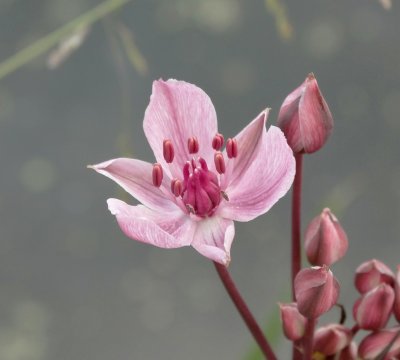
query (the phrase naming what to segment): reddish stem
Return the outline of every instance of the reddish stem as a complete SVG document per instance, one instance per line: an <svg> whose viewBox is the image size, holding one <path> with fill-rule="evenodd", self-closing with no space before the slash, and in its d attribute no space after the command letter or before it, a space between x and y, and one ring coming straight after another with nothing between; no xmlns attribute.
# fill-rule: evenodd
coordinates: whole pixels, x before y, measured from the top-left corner
<svg viewBox="0 0 400 360"><path fill-rule="evenodd" d="M214 262L215 267L220 278L231 299L235 305L242 318L250 331L255 340L258 344L260 348L266 359L271 360L277 360L277 359L273 351L263 333L242 297L231 277L227 269L224 265Z"/></svg>
<svg viewBox="0 0 400 360"><path fill-rule="evenodd" d="M302 173L302 164L303 154L295 154L296 166L296 172L293 185L292 196L292 295L293 301L296 301L295 297L294 288L294 280L301 267L301 201Z"/></svg>
<svg viewBox="0 0 400 360"><path fill-rule="evenodd" d="M291 273L292 295L293 301L296 301L294 289L294 280L301 267L301 198L302 176L302 164L303 154L295 154L296 166L296 172L293 185L292 194L292 247L291 262L292 266ZM293 342L293 360L299 360L303 357L299 349L301 341Z"/></svg>
<svg viewBox="0 0 400 360"><path fill-rule="evenodd" d="M304 355L303 359L306 360L312 360L313 343L315 324L316 326L316 319L308 319L305 331L305 336L304 334L303 341Z"/></svg>

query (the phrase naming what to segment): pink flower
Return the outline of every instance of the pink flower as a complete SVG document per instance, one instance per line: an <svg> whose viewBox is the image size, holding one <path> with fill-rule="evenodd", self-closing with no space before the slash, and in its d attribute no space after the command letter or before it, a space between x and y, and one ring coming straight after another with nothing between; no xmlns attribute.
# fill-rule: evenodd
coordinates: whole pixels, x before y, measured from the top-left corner
<svg viewBox="0 0 400 360"><path fill-rule="evenodd" d="M340 352L344 349L350 344L352 337L351 330L342 325L336 324L331 324L320 328L315 332L314 339L314 346L313 348L314 352L318 352L325 355L333 355Z"/></svg>
<svg viewBox="0 0 400 360"><path fill-rule="evenodd" d="M356 269L355 280L355 285L358 291L363 294L371 290L377 286L383 283L393 285L394 281L394 275L390 268L388 267L382 262L376 259L372 259L363 263Z"/></svg>
<svg viewBox="0 0 400 360"><path fill-rule="evenodd" d="M333 118L326 102L320 91L315 76L311 72L301 85L286 97L281 107L278 118L278 125L284 132L290 145L295 153L312 153L320 149L326 142L333 128Z"/></svg>
<svg viewBox="0 0 400 360"><path fill-rule="evenodd" d="M296 276L294 282L295 295L299 312L309 319L317 318L331 309L336 304L340 290L338 282L326 265L319 267L313 267L301 270Z"/></svg>
<svg viewBox="0 0 400 360"><path fill-rule="evenodd" d="M383 328L387 323L392 312L395 297L394 290L389 285L382 283L368 292L362 295L362 297L355 302L353 309L353 315L358 325L361 329L372 330L377 330Z"/></svg>
<svg viewBox="0 0 400 360"><path fill-rule="evenodd" d="M299 340L304 336L307 319L298 311L296 303L290 303L286 304L279 304L281 316L282 324L285 336L290 340L295 341Z"/></svg>
<svg viewBox="0 0 400 360"><path fill-rule="evenodd" d="M325 208L322 213L313 219L308 226L305 235L305 242L304 244L307 257L311 264L320 266L325 265L330 266L344 256L348 248L348 241L347 236L334 214L327 208Z"/></svg>
<svg viewBox="0 0 400 360"><path fill-rule="evenodd" d="M385 329L378 331L372 333L363 339L359 346L358 353L361 358L366 360L370 360L377 359L387 348L390 344L390 348L384 359L385 360L393 359L400 355L400 336L399 338L400 327L395 327L390 329Z"/></svg>
<svg viewBox="0 0 400 360"><path fill-rule="evenodd" d="M234 221L249 221L268 211L289 189L293 180L295 169L293 154L281 130L272 126L267 133L265 126L268 110L262 112L234 138L227 140L225 150L220 152L224 138L218 133L215 109L209 97L199 88L189 83L173 80L164 81L160 80L153 83L153 90L144 120L144 132L155 155L157 163L153 165L136 159L119 158L91 166L94 170L112 179L143 204L131 206L117 199L108 199L109 210L115 215L122 230L129 238L164 248L176 248L190 245L207 258L225 265L229 265L231 244L234 236Z"/></svg>

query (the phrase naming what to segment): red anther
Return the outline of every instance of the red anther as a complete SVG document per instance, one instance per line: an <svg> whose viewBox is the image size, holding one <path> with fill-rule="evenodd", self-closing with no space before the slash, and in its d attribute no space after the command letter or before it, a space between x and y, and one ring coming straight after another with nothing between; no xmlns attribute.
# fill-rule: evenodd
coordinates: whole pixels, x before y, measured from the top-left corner
<svg viewBox="0 0 400 360"><path fill-rule="evenodd" d="M163 170L160 164L158 163L156 163L153 165L152 176L153 185L157 187L160 187L162 182L163 176Z"/></svg>
<svg viewBox="0 0 400 360"><path fill-rule="evenodd" d="M182 183L179 179L173 179L171 182L171 190L175 197L181 196L183 188Z"/></svg>
<svg viewBox="0 0 400 360"><path fill-rule="evenodd" d="M226 170L224 158L222 153L220 152L216 152L214 156L214 161L216 169L219 174L221 174L225 173L225 168Z"/></svg>
<svg viewBox="0 0 400 360"><path fill-rule="evenodd" d="M226 148L228 158L236 158L238 154L238 148L236 139L232 139L230 137L227 141Z"/></svg>
<svg viewBox="0 0 400 360"><path fill-rule="evenodd" d="M174 157L174 148L172 143L171 140L167 139L163 141L163 156L165 160L167 163L171 163L173 161Z"/></svg>
<svg viewBox="0 0 400 360"><path fill-rule="evenodd" d="M214 136L214 137L212 141L212 146L214 150L219 151L222 147L224 142L224 138L222 134L218 133Z"/></svg>
<svg viewBox="0 0 400 360"><path fill-rule="evenodd" d="M198 152L199 150L199 143L197 138L193 136L188 139L188 149L190 154L193 154Z"/></svg>

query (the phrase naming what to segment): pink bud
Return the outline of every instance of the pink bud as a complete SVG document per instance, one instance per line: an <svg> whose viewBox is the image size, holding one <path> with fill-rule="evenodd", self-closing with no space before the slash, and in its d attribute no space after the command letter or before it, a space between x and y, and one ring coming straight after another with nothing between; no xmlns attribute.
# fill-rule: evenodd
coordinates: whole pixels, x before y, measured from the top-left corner
<svg viewBox="0 0 400 360"><path fill-rule="evenodd" d="M397 320L400 322L400 265L398 265L396 274L394 287L395 295L395 299L393 309L394 314Z"/></svg>
<svg viewBox="0 0 400 360"><path fill-rule="evenodd" d="M224 158L222 153L220 152L216 152L214 156L215 167L218 173L221 174L225 173L225 168L226 170Z"/></svg>
<svg viewBox="0 0 400 360"><path fill-rule="evenodd" d="M347 236L337 219L328 208L325 208L320 215L314 218L310 223L305 234L305 247L307 258L311 264L320 266L325 265L330 266L344 256L348 247L348 241Z"/></svg>
<svg viewBox="0 0 400 360"><path fill-rule="evenodd" d="M193 154L198 152L199 150L199 143L197 138L193 136L188 139L188 150L190 154Z"/></svg>
<svg viewBox="0 0 400 360"><path fill-rule="evenodd" d="M174 148L171 140L168 140L168 139L163 141L163 156L165 160L167 163L171 163L173 161L174 157Z"/></svg>
<svg viewBox="0 0 400 360"><path fill-rule="evenodd" d="M376 259L372 259L361 264L356 270L355 281L355 285L358 291L363 294L374 288L378 285L382 283L386 283L392 285L394 281L394 275L390 268L389 268L383 263Z"/></svg>
<svg viewBox="0 0 400 360"><path fill-rule="evenodd" d="M324 145L332 130L333 126L333 119L328 106L321 93L314 75L311 73L299 87L286 97L281 107L278 118L278 125L284 133L289 144L295 153L312 153L318 150Z"/></svg>
<svg viewBox="0 0 400 360"><path fill-rule="evenodd" d="M171 191L174 195L176 197L180 196L182 193L183 187L182 182L178 179L173 179L171 182Z"/></svg>
<svg viewBox="0 0 400 360"><path fill-rule="evenodd" d="M314 346L313 350L317 352L321 353L325 355L333 355L339 352L343 349L350 344L352 338L352 334L351 330L342 325L336 324L332 324L320 328L315 332L314 339Z"/></svg>
<svg viewBox="0 0 400 360"><path fill-rule="evenodd" d="M297 275L294 282L295 294L299 311L301 314L308 318L317 318L324 313L331 309L337 301L339 294L339 284L327 266L315 267L301 270Z"/></svg>
<svg viewBox="0 0 400 360"><path fill-rule="evenodd" d="M285 336L290 340L295 341L300 339L303 337L307 320L304 316L300 314L297 308L297 303L290 303L288 304L279 304L280 310L283 329Z"/></svg>
<svg viewBox="0 0 400 360"><path fill-rule="evenodd" d="M228 158L236 158L238 154L238 148L236 139L231 139L230 137L227 141L226 148L226 150Z"/></svg>
<svg viewBox="0 0 400 360"><path fill-rule="evenodd" d="M214 136L214 137L212 141L212 148L217 151L219 151L222 147L224 142L224 138L222 134L218 133Z"/></svg>
<svg viewBox="0 0 400 360"><path fill-rule="evenodd" d="M382 328L386 325L391 314L394 301L394 291L388 284L382 284L366 293L359 299L355 302L353 309L353 315L359 327L366 330L377 330Z"/></svg>
<svg viewBox="0 0 400 360"><path fill-rule="evenodd" d="M352 342L347 346L337 355L336 359L339 360L357 360L357 346L355 342L354 341L350 341Z"/></svg>
<svg viewBox="0 0 400 360"><path fill-rule="evenodd" d="M153 185L157 187L160 187L162 182L163 176L163 170L160 164L158 163L156 163L153 165L152 176Z"/></svg>
<svg viewBox="0 0 400 360"><path fill-rule="evenodd" d="M400 327L396 327L391 329L386 329L374 332L363 339L359 346L358 353L361 358L365 360L370 360L377 359L380 354L386 349L389 344L392 344L389 351L384 358L386 360L392 359L395 357L400 355L400 337L398 336L400 329Z"/></svg>

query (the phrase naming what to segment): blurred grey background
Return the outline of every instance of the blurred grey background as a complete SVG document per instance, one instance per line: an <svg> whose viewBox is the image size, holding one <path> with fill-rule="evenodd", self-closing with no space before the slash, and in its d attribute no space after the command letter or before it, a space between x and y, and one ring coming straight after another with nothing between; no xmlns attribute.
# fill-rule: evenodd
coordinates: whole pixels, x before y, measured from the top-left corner
<svg viewBox="0 0 400 360"><path fill-rule="evenodd" d="M226 136L235 135L266 106L273 107L268 124L274 124L283 99L313 70L335 118L334 132L324 150L305 158L303 226L325 206L331 207L341 221L350 239L349 253L332 269L342 285L341 300L349 310L356 296L352 286L354 269L364 260L377 257L394 269L400 261L400 145L400 44L399 40L400 10L398 1L388 10L377 0L325 1L265 0L133 0L92 24L80 48L52 70L48 67L49 50L0 79L0 351L0 360L252 359L253 342L218 280L213 265L190 248L166 251L137 243L124 237L106 206L107 197L118 197L135 203L111 181L86 169L86 165L121 156L131 156L153 162L153 156L142 131L142 121L154 79L172 77L197 84L209 94L217 110L220 129ZM289 300L290 198L290 193L267 214L250 223L237 223L230 270L254 314L272 335L274 346L282 359L288 358L289 343L280 335L277 302ZM0 0L0 62L101 3L95 0ZM52 47L53 57L63 57L57 45Z"/></svg>

